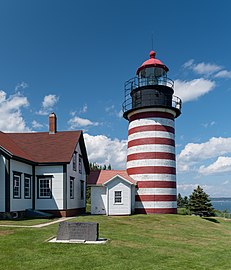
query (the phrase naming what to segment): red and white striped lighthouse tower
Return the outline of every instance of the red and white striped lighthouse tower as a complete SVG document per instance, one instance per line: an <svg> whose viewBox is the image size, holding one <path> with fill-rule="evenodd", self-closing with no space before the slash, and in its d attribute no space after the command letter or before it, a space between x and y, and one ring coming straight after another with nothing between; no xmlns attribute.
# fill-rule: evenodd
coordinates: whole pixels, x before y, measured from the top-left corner
<svg viewBox="0 0 231 270"><path fill-rule="evenodd" d="M146 61L137 69L136 76L125 83L125 99L123 106L124 118L129 121L128 138L127 169L128 175L137 181L137 187L135 201L135 212L148 214L159 213L176 213L177 209L176 178L175 149L175 134L174 119L180 115L181 111L181 100L177 97L173 96L174 90L173 91L174 82L167 77L168 68L159 60L155 58L155 51L150 51L150 58Z"/></svg>

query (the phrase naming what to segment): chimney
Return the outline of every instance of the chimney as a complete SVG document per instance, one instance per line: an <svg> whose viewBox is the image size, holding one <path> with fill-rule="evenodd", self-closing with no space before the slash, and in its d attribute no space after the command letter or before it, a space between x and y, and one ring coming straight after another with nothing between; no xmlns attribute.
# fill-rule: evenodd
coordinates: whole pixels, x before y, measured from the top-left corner
<svg viewBox="0 0 231 270"><path fill-rule="evenodd" d="M54 112L50 114L49 117L49 134L55 134L57 131L57 118L55 113Z"/></svg>

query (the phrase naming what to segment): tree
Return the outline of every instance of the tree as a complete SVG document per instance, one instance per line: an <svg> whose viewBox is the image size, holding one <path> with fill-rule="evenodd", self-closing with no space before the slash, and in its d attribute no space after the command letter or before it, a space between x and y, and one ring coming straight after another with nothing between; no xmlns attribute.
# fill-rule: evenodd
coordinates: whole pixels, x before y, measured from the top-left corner
<svg viewBox="0 0 231 270"><path fill-rule="evenodd" d="M183 198L180 193L178 193L177 200L177 207L180 208L187 208L188 206L188 197L187 196L183 196L185 197Z"/></svg>
<svg viewBox="0 0 231 270"><path fill-rule="evenodd" d="M199 185L192 193L189 198L189 202L188 206L191 213L196 215L205 216L209 216L213 215L214 211L214 210L212 207L212 206L208 193L207 195Z"/></svg>
<svg viewBox="0 0 231 270"><path fill-rule="evenodd" d="M183 208L184 207L183 204L183 199L180 193L178 193L177 200L177 207L179 208Z"/></svg>
<svg viewBox="0 0 231 270"><path fill-rule="evenodd" d="M111 166L109 163L108 167L104 164L103 166L101 165L96 164L98 163L94 163L91 162L89 163L90 171L109 170L111 170ZM86 191L86 199L88 204L92 203L91 202L91 187L87 186Z"/></svg>
<svg viewBox="0 0 231 270"><path fill-rule="evenodd" d="M90 168L91 171L104 170L111 170L112 169L110 164L109 163L108 168L104 163L103 167L102 165L97 165L99 164L90 162L89 164Z"/></svg>
<svg viewBox="0 0 231 270"><path fill-rule="evenodd" d="M187 196L186 195L183 199L183 204L184 206L182 207L188 208L188 205L189 201Z"/></svg>

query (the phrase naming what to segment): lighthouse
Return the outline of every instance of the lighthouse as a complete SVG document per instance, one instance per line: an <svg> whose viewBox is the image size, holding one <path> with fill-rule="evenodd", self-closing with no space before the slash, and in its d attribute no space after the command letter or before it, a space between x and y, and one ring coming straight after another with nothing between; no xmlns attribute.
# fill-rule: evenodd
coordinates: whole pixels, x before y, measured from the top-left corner
<svg viewBox="0 0 231 270"><path fill-rule="evenodd" d="M174 96L174 82L167 77L168 67L162 62L156 58L156 52L150 51L150 58L139 67L136 72L136 76L125 83L125 99L123 105L123 117L129 121L128 134L127 169L128 175L137 182L135 201L135 213L152 214L158 213L165 214L173 214L177 212L176 170L175 151L175 120L181 113L181 101L179 97Z"/></svg>

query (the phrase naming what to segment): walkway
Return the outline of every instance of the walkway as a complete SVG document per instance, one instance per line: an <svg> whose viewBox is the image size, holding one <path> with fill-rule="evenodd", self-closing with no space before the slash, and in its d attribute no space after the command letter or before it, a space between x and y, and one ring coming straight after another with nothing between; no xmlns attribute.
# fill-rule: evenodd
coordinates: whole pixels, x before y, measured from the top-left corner
<svg viewBox="0 0 231 270"><path fill-rule="evenodd" d="M51 222L45 223L34 225L28 225L30 226L24 225L0 225L0 227L11 227L26 228L40 228L55 224L60 222L69 220L74 218L76 217L63 217L61 218L60 218L57 220Z"/></svg>

